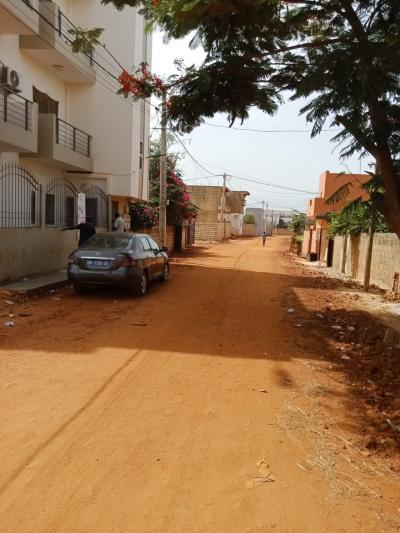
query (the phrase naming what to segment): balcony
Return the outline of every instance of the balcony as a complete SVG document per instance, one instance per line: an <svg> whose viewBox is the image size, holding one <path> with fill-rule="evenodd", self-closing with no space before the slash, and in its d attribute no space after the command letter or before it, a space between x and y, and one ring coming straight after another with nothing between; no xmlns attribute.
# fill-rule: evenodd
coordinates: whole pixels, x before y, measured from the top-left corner
<svg viewBox="0 0 400 533"><path fill-rule="evenodd" d="M26 35L37 34L39 30L39 0L0 0L0 34L13 34Z"/></svg>
<svg viewBox="0 0 400 533"><path fill-rule="evenodd" d="M92 137L78 128L62 120L53 114L47 113L39 113L38 128L38 151L36 155L28 156L51 166L67 171L71 171L89 173L93 171L92 147Z"/></svg>
<svg viewBox="0 0 400 533"><path fill-rule="evenodd" d="M31 153L37 152L38 140L38 106L17 94L11 93L9 91L0 89L0 151L10 152Z"/></svg>
<svg viewBox="0 0 400 533"><path fill-rule="evenodd" d="M93 51L89 54L73 52L71 45L73 38L69 31L77 28L66 16L55 3L49 0L41 0L39 6L40 13L39 30L37 35L20 35L20 49L32 56L35 60L51 70L60 78L67 83L74 83L78 84L95 83L96 79L96 73L93 62Z"/></svg>

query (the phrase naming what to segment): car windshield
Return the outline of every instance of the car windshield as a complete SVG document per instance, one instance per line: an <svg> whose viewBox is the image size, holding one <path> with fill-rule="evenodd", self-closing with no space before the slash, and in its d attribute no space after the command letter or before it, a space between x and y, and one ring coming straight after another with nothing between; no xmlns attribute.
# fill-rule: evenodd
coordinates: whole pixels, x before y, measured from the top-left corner
<svg viewBox="0 0 400 533"><path fill-rule="evenodd" d="M108 235L106 234L96 234L89 239L83 243L82 248L99 249L106 249L127 248L130 241L130 237Z"/></svg>

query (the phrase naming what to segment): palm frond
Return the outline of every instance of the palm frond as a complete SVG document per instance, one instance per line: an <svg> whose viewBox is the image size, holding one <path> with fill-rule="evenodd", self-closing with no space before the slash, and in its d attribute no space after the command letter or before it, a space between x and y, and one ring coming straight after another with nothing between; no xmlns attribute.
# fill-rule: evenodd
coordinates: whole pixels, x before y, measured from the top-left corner
<svg viewBox="0 0 400 533"><path fill-rule="evenodd" d="M325 204L328 205L333 205L343 200L349 196L350 192L350 188L354 187L352 182L349 182L343 185L329 197L325 200Z"/></svg>

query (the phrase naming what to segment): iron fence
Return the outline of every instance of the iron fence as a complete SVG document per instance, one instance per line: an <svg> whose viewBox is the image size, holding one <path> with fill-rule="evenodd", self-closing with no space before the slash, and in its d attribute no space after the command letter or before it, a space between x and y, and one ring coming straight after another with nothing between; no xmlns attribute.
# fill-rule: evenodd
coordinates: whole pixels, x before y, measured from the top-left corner
<svg viewBox="0 0 400 533"><path fill-rule="evenodd" d="M64 178L56 178L47 185L45 193L45 226L55 228L74 227L77 222L77 204L78 192L75 186L68 180Z"/></svg>
<svg viewBox="0 0 400 533"><path fill-rule="evenodd" d="M57 117L56 120L56 143L61 145L71 150L87 157L91 157L92 151L92 139L90 135Z"/></svg>
<svg viewBox="0 0 400 533"><path fill-rule="evenodd" d="M32 131L32 111L33 105L30 101L15 93L10 92L6 89L2 90L0 88L0 117L5 122L11 123L28 131Z"/></svg>
<svg viewBox="0 0 400 533"><path fill-rule="evenodd" d="M22 167L14 163L7 163L0 166L0 228L31 228L40 227L41 187L38 181L32 174Z"/></svg>

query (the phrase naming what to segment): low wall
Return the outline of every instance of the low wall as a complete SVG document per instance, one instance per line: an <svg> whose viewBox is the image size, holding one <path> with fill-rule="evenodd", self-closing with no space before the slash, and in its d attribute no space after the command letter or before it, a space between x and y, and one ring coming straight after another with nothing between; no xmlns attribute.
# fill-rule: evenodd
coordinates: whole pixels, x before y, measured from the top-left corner
<svg viewBox="0 0 400 533"><path fill-rule="evenodd" d="M400 271L400 241L396 235L391 233L375 234L371 266L371 283L383 289L392 290L395 273ZM369 235L365 234L360 235L346 236L347 237L339 236L335 238L333 261L333 269L346 274L359 282L363 282L365 269Z"/></svg>
<svg viewBox="0 0 400 533"><path fill-rule="evenodd" d="M67 231L63 232L59 229L47 228L30 229L0 229L0 283L17 280L23 277L35 274L59 270L67 268L67 262L69 254L77 247L77 231Z"/></svg>
<svg viewBox="0 0 400 533"><path fill-rule="evenodd" d="M153 238L160 244L160 236L159 225L153 227L141 229L136 231L138 233L145 233L149 235ZM167 226L167 242L168 252L172 252L174 249L175 226Z"/></svg>
<svg viewBox="0 0 400 533"><path fill-rule="evenodd" d="M219 222L213 223L208 223L196 222L195 235L196 240L215 241L220 241L227 238L230 238L232 234L232 227L230 222L225 222L223 227Z"/></svg>
<svg viewBox="0 0 400 533"><path fill-rule="evenodd" d="M256 233L257 228L256 224L243 224L243 229L242 233L243 237L256 237L257 235L257 231Z"/></svg>
<svg viewBox="0 0 400 533"><path fill-rule="evenodd" d="M273 235L281 236L285 236L292 235L292 231L288 228L274 228L273 231Z"/></svg>

